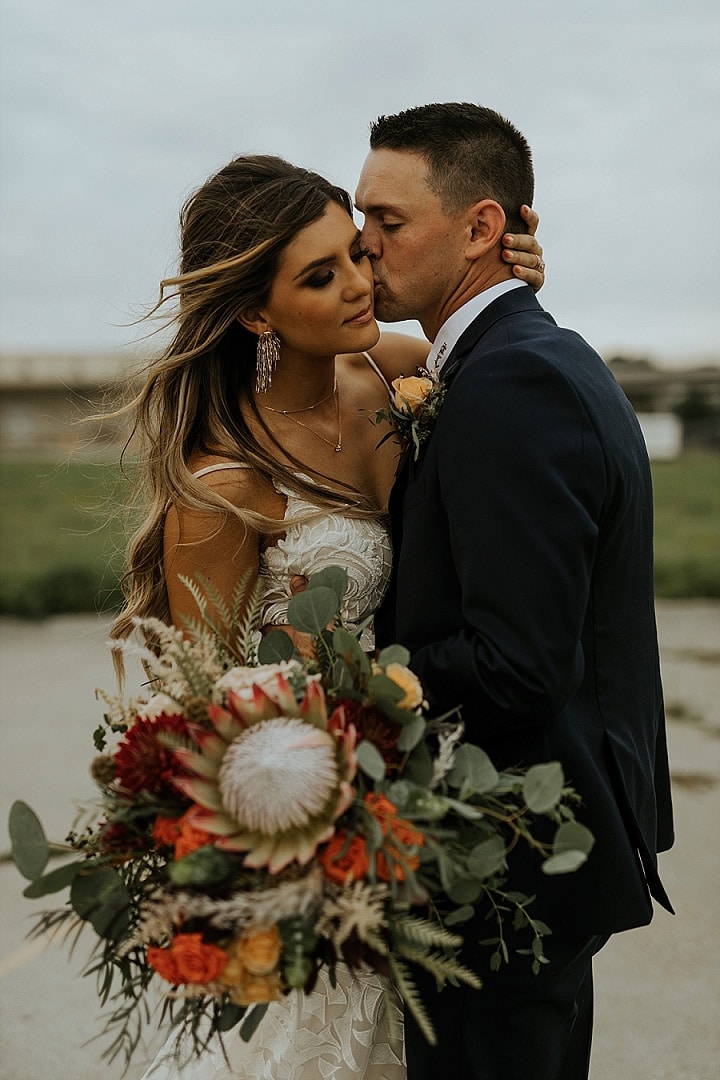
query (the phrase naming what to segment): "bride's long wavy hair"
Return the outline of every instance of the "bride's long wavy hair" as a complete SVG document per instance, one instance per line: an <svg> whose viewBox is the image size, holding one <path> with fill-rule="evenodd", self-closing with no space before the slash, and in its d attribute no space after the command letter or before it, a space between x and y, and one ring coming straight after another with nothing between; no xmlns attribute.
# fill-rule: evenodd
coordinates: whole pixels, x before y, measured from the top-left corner
<svg viewBox="0 0 720 1080"><path fill-rule="evenodd" d="M139 393L111 415L131 415L134 424L128 442L137 470L135 505L144 506L144 519L130 541L123 587L127 603L112 627L112 637L125 638L133 631L133 618L152 616L169 620L169 607L163 572L163 539L165 516L171 503L218 514L218 528L226 515L236 515L245 525L266 533L278 532L284 525L233 505L192 476L188 463L192 453L212 453L247 464L263 477L280 482L310 496L316 505L330 509L345 509L360 514L373 512L368 500L353 489L334 491L306 483L257 442L244 420L238 403L244 396L271 445L278 446L254 404L250 390L255 374L257 337L239 323L237 314L265 306L284 248L304 228L321 217L331 200L353 215L350 195L319 175L269 155L237 157L209 179L187 200L181 212L181 257L179 274L161 281L159 299L145 319L163 316L161 328L174 327L174 336L163 353L144 368L145 383ZM284 453L301 470L304 464Z"/></svg>

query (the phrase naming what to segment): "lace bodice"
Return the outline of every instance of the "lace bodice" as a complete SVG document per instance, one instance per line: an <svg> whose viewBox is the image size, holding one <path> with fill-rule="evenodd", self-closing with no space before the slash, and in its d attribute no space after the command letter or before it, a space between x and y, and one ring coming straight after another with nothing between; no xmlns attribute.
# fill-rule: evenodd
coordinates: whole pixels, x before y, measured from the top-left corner
<svg viewBox="0 0 720 1080"><path fill-rule="evenodd" d="M328 512L309 521L292 522L318 509L314 504L288 489L276 484L276 489L288 499L285 514L288 525L285 537L263 551L260 561L260 575L264 583L261 611L261 624L286 624L288 604L291 597L290 582L293 575L307 576L333 564L342 566L348 571L349 585L342 611L343 620L351 632L376 610L386 590L390 576L392 552L388 528L378 520L351 517L339 512ZM360 637L363 648L371 649L375 643L372 629L369 625Z"/></svg>

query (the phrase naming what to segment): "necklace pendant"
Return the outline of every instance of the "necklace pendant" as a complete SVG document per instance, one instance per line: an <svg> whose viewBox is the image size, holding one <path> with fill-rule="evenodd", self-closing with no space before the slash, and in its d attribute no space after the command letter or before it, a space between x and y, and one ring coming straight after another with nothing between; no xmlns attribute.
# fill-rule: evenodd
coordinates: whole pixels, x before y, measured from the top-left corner
<svg viewBox="0 0 720 1080"><path fill-rule="evenodd" d="M334 447L336 453L339 452L341 452L342 448L343 447L339 444Z"/></svg>

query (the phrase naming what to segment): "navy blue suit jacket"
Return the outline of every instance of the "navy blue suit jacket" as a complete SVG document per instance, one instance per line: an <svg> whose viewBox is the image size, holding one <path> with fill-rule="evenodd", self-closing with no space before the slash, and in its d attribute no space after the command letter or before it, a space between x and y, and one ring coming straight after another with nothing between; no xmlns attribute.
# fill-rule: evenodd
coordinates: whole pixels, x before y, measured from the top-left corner
<svg viewBox="0 0 720 1080"><path fill-rule="evenodd" d="M594 832L597 844L585 866L573 875L550 878L539 874L515 884L538 890L538 909L558 929L598 935L648 923L653 912L648 892L670 907L657 873L656 853L672 844L672 814L653 594L652 499L650 469L642 433L628 401L600 357L574 332L559 328L528 288L517 288L491 303L464 333L447 361L444 377L449 387L437 423L418 463L407 469L390 505L396 544L394 582L378 618L379 644L400 641L411 650L412 664L435 711L461 706L467 738L483 747L501 768L558 759L585 803L579 816Z"/></svg>

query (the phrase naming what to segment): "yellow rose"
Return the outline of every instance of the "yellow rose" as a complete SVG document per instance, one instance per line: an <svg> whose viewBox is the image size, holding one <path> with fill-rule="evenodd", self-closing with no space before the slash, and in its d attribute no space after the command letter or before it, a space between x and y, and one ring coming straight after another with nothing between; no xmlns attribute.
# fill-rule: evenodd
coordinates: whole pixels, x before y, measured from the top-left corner
<svg viewBox="0 0 720 1080"><path fill-rule="evenodd" d="M394 379L392 385L395 391L394 400L395 408L403 412L413 414L425 400L433 387L433 382L429 377L413 376L411 377L401 377Z"/></svg>
<svg viewBox="0 0 720 1080"><path fill-rule="evenodd" d="M239 986L242 982L245 975L245 970L243 965L240 960L235 957L231 957L228 963L218 977L216 981L223 985L231 987Z"/></svg>
<svg viewBox="0 0 720 1080"><path fill-rule="evenodd" d="M396 703L397 707L404 709L414 709L420 706L423 700L423 688L417 676L404 665L395 662L387 664L384 670L385 675L389 678L404 691L404 697Z"/></svg>
<svg viewBox="0 0 720 1080"><path fill-rule="evenodd" d="M266 976L275 971L279 963L282 943L280 933L275 925L271 928L259 928L245 932L233 945L232 950L233 954L244 966L249 974L255 976Z"/></svg>
<svg viewBox="0 0 720 1080"><path fill-rule="evenodd" d="M267 976L256 976L246 975L240 985L233 989L230 996L234 1003L243 1006L281 1000L282 992L279 973L275 973Z"/></svg>

